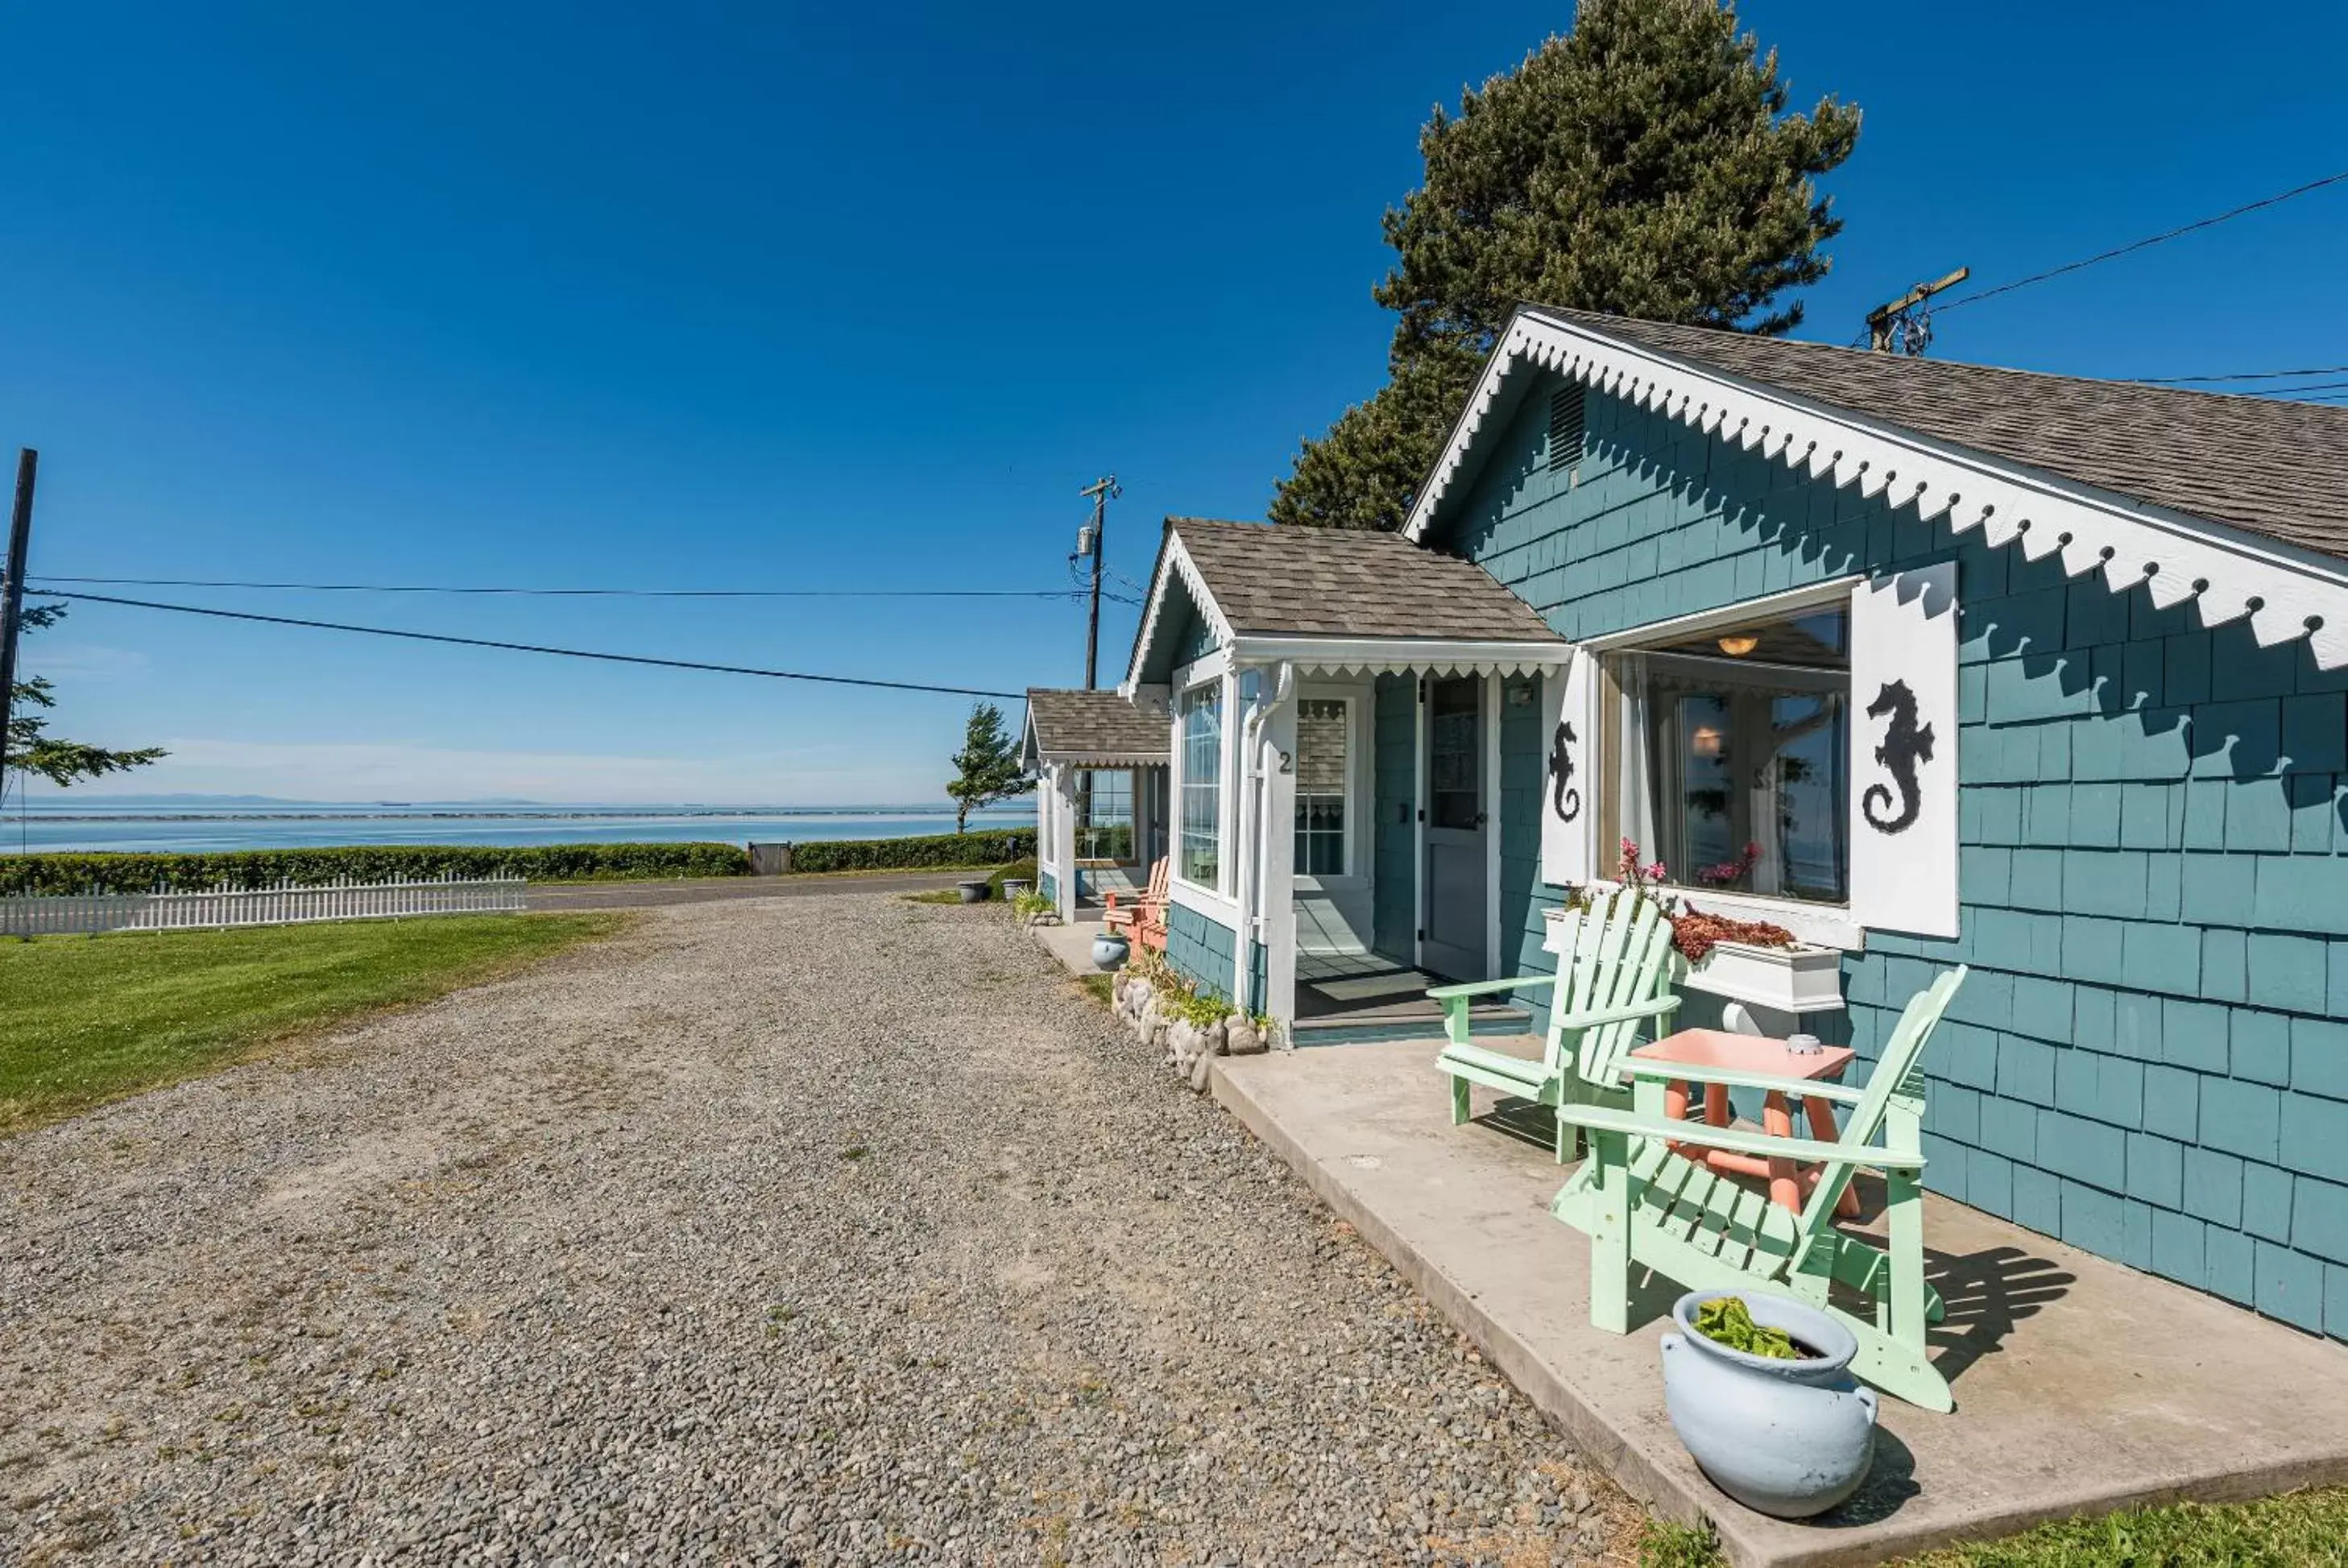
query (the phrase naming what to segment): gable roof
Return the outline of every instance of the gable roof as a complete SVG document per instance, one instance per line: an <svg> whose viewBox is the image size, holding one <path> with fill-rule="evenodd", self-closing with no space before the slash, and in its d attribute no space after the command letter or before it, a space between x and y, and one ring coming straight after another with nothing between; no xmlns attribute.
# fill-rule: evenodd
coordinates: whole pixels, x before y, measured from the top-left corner
<svg viewBox="0 0 2348 1568"><path fill-rule="evenodd" d="M1040 763L1161 765L1169 761L1169 716L1162 711L1152 712L1112 690L1030 689L1026 692L1027 710L1023 746L1031 766Z"/></svg>
<svg viewBox="0 0 2348 1568"><path fill-rule="evenodd" d="M1390 534L1169 517L1129 665L1126 689L1165 681L1181 658L1165 643L1183 621L1179 604L1169 618L1169 601L1185 599L1219 644L1246 639L1313 644L1313 669L1400 668L1439 649L1473 668L1545 663L1566 643L1533 610L1478 566Z"/></svg>
<svg viewBox="0 0 2348 1568"><path fill-rule="evenodd" d="M1558 641L1557 636L1531 608L1475 564L1413 544L1395 534L1177 518L1167 520L1233 635L1371 637Z"/></svg>
<svg viewBox="0 0 2348 1568"><path fill-rule="evenodd" d="M1946 362L1530 305L1528 314L1583 325L1673 356L1797 394L1821 405L1857 412L2122 496L2141 499L2338 556L2348 556L2348 408Z"/></svg>
<svg viewBox="0 0 2348 1568"><path fill-rule="evenodd" d="M2156 607L2188 604L2205 627L2246 620L2261 647L2306 637L2320 668L2348 667L2348 410L1916 360L1523 304L1510 317L1405 522L1404 538L1423 539L1444 512L1484 432L1498 433L1545 373L1593 387L1840 488L1845 487L1962 534L1978 528L1992 547L2016 547L2034 561L2053 556L2072 578L2099 571L2111 592L2143 585Z"/></svg>

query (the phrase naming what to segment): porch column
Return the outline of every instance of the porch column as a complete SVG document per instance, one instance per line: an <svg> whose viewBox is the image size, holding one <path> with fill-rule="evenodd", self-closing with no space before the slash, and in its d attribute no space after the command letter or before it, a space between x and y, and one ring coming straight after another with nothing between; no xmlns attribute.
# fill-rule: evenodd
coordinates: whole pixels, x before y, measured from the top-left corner
<svg viewBox="0 0 2348 1568"><path fill-rule="evenodd" d="M1297 705L1292 668L1284 664L1272 672L1274 692L1287 692L1286 701L1277 701L1265 723L1261 741L1262 811L1258 846L1262 868L1259 877L1261 918L1255 923L1266 951L1265 994L1260 1005L1285 1032L1293 1027L1296 942L1293 885L1295 765Z"/></svg>
<svg viewBox="0 0 2348 1568"><path fill-rule="evenodd" d="M1057 765L1052 771L1050 787L1055 798L1052 812L1052 854L1058 869L1056 873L1057 912L1063 923L1072 922L1076 907L1078 870L1076 864L1075 803L1072 770Z"/></svg>

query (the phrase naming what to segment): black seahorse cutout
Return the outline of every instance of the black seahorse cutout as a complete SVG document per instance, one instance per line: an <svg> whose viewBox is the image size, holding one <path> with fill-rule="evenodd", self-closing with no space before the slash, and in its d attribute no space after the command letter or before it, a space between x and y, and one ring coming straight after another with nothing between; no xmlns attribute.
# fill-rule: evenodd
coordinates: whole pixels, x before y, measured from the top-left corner
<svg viewBox="0 0 2348 1568"><path fill-rule="evenodd" d="M1579 790L1569 790L1568 784L1575 770L1570 747L1579 741L1570 723L1560 721L1554 734L1550 762L1552 783L1552 809L1560 822L1570 823L1578 817L1581 805L1581 797Z"/></svg>
<svg viewBox="0 0 2348 1568"><path fill-rule="evenodd" d="M1862 797L1863 812L1870 825L1888 835L1903 832L1916 821L1922 804L1918 781L1918 764L1932 760L1934 737L1931 724L1917 725L1918 702L1904 680L1884 683L1877 698L1864 710L1870 719L1890 715L1882 743L1875 749L1874 756L1899 786L1900 807L1896 816L1878 815L1891 806L1893 792L1880 783L1869 787Z"/></svg>

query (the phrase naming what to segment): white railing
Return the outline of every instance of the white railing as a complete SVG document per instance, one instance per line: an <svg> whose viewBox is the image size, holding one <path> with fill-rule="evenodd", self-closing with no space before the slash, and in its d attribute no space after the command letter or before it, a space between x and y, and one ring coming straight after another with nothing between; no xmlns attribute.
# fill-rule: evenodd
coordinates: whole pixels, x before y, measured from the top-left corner
<svg viewBox="0 0 2348 1568"><path fill-rule="evenodd" d="M330 884L297 886L288 881L263 889L221 886L205 891L0 896L0 935L10 936L273 925L469 913L517 912L526 909L524 877L461 879L452 876L431 880L359 882L345 878Z"/></svg>

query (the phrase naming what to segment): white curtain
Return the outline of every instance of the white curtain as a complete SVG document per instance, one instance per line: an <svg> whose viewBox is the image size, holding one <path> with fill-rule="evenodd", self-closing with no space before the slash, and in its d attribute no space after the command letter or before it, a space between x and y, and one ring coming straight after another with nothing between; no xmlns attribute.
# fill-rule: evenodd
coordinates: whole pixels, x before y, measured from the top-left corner
<svg viewBox="0 0 2348 1568"><path fill-rule="evenodd" d="M1616 673L1622 698L1620 709L1622 728L1616 751L1621 762L1618 792L1621 835L1639 845L1643 856L1651 862L1662 854L1657 831L1655 762L1650 752L1653 744L1647 660L1641 654L1622 655ZM1601 845L1601 863L1611 876L1620 846Z"/></svg>

